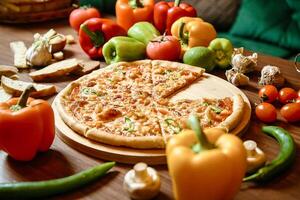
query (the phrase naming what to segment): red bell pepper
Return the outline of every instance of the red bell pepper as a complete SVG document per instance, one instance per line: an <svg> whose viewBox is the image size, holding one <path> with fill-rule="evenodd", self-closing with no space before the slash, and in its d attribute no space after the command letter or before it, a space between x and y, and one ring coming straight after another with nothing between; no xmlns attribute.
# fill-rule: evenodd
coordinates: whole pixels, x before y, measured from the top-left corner
<svg viewBox="0 0 300 200"><path fill-rule="evenodd" d="M162 1L155 4L154 9L154 24L155 26L161 33L162 34L166 32L166 34L171 35L171 27L174 22L178 19L182 17L196 17L197 15L197 11L190 4L184 3L180 3L180 0L175 0L175 4L174 2L168 2Z"/></svg>
<svg viewBox="0 0 300 200"><path fill-rule="evenodd" d="M123 36L127 35L126 31L120 26L113 21L109 19L99 18L91 18L83 23L80 28L79 33L79 42L81 47L88 56L92 59L99 59L103 58L102 49L103 45L111 38L117 36Z"/></svg>
<svg viewBox="0 0 300 200"><path fill-rule="evenodd" d="M23 93L20 98L14 98L0 104L0 149L8 153L13 158L17 160L24 161L32 160L37 152L47 151L53 142L55 134L54 118L54 114L50 104L44 100L36 100L32 98L28 98L30 92L35 91L34 87L31 84Z"/></svg>

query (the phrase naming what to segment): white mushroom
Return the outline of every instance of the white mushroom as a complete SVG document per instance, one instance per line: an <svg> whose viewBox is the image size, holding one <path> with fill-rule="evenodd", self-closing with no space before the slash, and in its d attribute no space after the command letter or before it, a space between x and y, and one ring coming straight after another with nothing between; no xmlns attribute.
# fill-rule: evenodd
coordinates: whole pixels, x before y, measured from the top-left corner
<svg viewBox="0 0 300 200"><path fill-rule="evenodd" d="M147 164L143 163L137 163L132 170L131 170L125 175L123 185L124 188L129 194L132 199L141 200L146 200L151 199L157 195L159 191L161 183L160 178L156 171L152 168L147 166Z"/></svg>
<svg viewBox="0 0 300 200"><path fill-rule="evenodd" d="M244 146L247 152L247 172L252 172L256 170L265 164L266 160L266 156L264 152L260 149L257 146L256 142L252 140L248 140L244 142Z"/></svg>

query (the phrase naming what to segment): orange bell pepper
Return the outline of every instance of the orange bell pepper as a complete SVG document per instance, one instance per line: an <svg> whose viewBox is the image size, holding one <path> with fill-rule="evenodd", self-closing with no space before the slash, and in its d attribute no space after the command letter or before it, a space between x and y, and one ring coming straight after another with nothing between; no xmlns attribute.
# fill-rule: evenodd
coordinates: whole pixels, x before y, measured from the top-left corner
<svg viewBox="0 0 300 200"><path fill-rule="evenodd" d="M44 100L36 100L32 98L28 99L30 92L35 91L34 87L32 85L25 90L20 98L14 98L3 103L0 103L0 149L5 151L13 158L17 160L24 161L32 160L37 152L47 151L53 142L55 134L54 118L54 114L52 109L48 102Z"/></svg>
<svg viewBox="0 0 300 200"><path fill-rule="evenodd" d="M214 27L210 23L204 22L201 18L193 17L182 17L174 22L171 28L171 31L172 35L180 39L182 46L183 53L190 48L198 46L203 46L207 47L212 40L216 38L217 34L217 33Z"/></svg>
<svg viewBox="0 0 300 200"><path fill-rule="evenodd" d="M168 141L166 149L167 160L169 172L172 179L173 188L175 199L180 200L231 200L239 190L241 183L246 171L246 151L241 140L236 136L229 134L220 134L221 129L217 129L215 134L212 128L207 135L202 133L198 118L193 115L189 119L189 125L194 130L184 130L179 134L174 136Z"/></svg>
<svg viewBox="0 0 300 200"><path fill-rule="evenodd" d="M152 22L153 20L153 16L154 0L118 0L116 4L116 15L117 23L121 26L126 30L127 30L133 25L137 22L144 21Z"/></svg>

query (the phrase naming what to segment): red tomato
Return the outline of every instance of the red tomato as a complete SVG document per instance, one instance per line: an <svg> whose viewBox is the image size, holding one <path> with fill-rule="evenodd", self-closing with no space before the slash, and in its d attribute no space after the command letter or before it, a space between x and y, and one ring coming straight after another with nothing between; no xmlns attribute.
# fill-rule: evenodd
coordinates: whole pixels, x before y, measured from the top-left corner
<svg viewBox="0 0 300 200"><path fill-rule="evenodd" d="M85 22L87 20L91 18L100 18L101 16L100 12L95 8L89 7L88 8L82 7L83 8L79 8L72 11L69 17L69 22L72 28L78 32L81 24Z"/></svg>
<svg viewBox="0 0 300 200"><path fill-rule="evenodd" d="M294 89L290 88L284 88L279 91L279 101L284 104L289 103L290 103L296 100L298 96L297 92Z"/></svg>
<svg viewBox="0 0 300 200"><path fill-rule="evenodd" d="M155 59L164 60L174 61L179 60L181 52L181 45L179 41L179 40L172 36L160 36L148 43L146 51L147 52L147 56L151 59Z"/></svg>
<svg viewBox="0 0 300 200"><path fill-rule="evenodd" d="M278 91L276 87L272 85L268 85L264 86L264 87L260 89L259 93L259 97L264 101L270 103L274 102L278 97Z"/></svg>
<svg viewBox="0 0 300 200"><path fill-rule="evenodd" d="M284 119L285 118L288 122L293 122L300 121L300 103L289 103L285 105L281 108L280 113Z"/></svg>
<svg viewBox="0 0 300 200"><path fill-rule="evenodd" d="M272 122L276 121L277 117L276 109L273 105L269 103L263 102L256 107L255 112L258 119L264 122Z"/></svg>

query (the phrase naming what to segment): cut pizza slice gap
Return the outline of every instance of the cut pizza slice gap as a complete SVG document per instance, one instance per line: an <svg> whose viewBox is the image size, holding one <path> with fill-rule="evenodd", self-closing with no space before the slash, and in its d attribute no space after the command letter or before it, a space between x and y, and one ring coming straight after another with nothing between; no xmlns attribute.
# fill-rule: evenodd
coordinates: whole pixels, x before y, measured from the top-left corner
<svg viewBox="0 0 300 200"><path fill-rule="evenodd" d="M197 68L187 65L171 62L166 61L154 60L152 63L152 73L153 91L153 95L154 99L158 99L165 98L175 93L179 90L191 84L196 80L201 77L205 70L202 68Z"/></svg>

